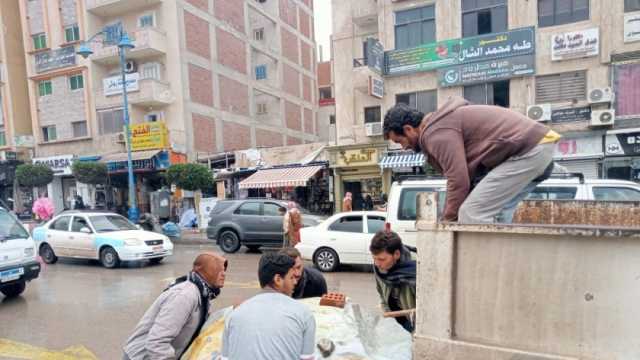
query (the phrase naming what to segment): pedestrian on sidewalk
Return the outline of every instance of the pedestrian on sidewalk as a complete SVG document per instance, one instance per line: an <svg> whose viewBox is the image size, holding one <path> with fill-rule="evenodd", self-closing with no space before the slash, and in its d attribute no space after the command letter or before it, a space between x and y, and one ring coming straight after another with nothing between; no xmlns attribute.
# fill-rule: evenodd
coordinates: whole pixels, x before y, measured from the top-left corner
<svg viewBox="0 0 640 360"><path fill-rule="evenodd" d="M292 247L281 249L279 253L288 256L294 260L294 276L297 282L292 295L293 299L301 299L313 297L320 297L328 292L326 280L325 279L321 272L313 268L304 266L301 254L296 248Z"/></svg>
<svg viewBox="0 0 640 360"><path fill-rule="evenodd" d="M343 197L342 207L342 211L345 212L349 212L353 211L353 204L352 193L350 192L346 192L344 199Z"/></svg>
<svg viewBox="0 0 640 360"><path fill-rule="evenodd" d="M295 300L291 297L296 284L294 265L295 261L286 255L275 253L269 253L262 256L259 263L258 272L259 281L263 291L242 303L232 311L226 320L222 340L222 359L235 360L245 359L260 360L280 359L297 360L314 360L316 326L314 316L307 306Z"/></svg>
<svg viewBox="0 0 640 360"><path fill-rule="evenodd" d="M554 144L560 139L560 135L547 127L515 111L498 106L474 105L459 97L452 97L437 111L426 115L404 104L397 104L386 113L383 126L384 136L408 149L424 153L430 165L447 177L447 192L443 220L464 223L474 223L511 222L517 205L537 185L549 177L553 169Z"/></svg>
<svg viewBox="0 0 640 360"><path fill-rule="evenodd" d="M287 211L283 219L283 225L284 235L283 248L290 247L294 246L300 242L300 230L302 227L302 215L295 202L290 201L287 205Z"/></svg>
<svg viewBox="0 0 640 360"><path fill-rule="evenodd" d="M192 272L178 279L163 291L143 316L124 346L124 360L163 359L178 359L195 339L206 321L209 314L210 301L214 300L219 294L224 284L227 260L214 252L205 252L197 256L193 264Z"/></svg>

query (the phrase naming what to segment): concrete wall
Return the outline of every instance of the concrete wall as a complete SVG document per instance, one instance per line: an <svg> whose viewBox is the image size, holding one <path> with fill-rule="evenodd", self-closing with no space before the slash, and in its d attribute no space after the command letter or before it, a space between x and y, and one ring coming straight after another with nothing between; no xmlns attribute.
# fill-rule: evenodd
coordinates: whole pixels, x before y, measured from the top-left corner
<svg viewBox="0 0 640 360"><path fill-rule="evenodd" d="M414 358L419 359L632 359L640 357L640 344L635 340L640 334L635 323L640 314L637 304L640 299L640 291L636 285L639 272L640 229L615 229L584 226L544 226L446 225L437 223L437 196L433 194L418 194L418 275L416 329L414 337Z"/></svg>

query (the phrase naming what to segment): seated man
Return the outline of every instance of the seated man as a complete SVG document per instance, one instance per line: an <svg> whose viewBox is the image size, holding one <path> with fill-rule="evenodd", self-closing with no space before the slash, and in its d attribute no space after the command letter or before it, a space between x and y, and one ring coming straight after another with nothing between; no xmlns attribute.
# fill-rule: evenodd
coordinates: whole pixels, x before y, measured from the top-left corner
<svg viewBox="0 0 640 360"><path fill-rule="evenodd" d="M374 260L374 271L376 282L376 287L381 299L381 304L385 312L394 311L415 309L416 303L416 261L412 259L409 250L403 245L401 240L397 233L389 231L381 230L376 233L372 239L369 248ZM395 317L399 324L403 326L406 330L412 332L414 328L410 316Z"/></svg>
<svg viewBox="0 0 640 360"><path fill-rule="evenodd" d="M327 284L325 278L318 270L304 266L300 252L296 248L290 247L281 250L280 254L288 256L295 261L294 269L294 273L297 283L292 296L295 299L300 299L314 297L320 297L327 293Z"/></svg>
<svg viewBox="0 0 640 360"><path fill-rule="evenodd" d="M291 298L296 282L294 274L295 261L288 256L280 254L269 253L262 256L259 263L258 274L262 292L249 299L237 307L227 318L223 335L222 354L222 359L238 360L251 359L290 359L313 360L315 345L315 320L313 314L307 306Z"/></svg>

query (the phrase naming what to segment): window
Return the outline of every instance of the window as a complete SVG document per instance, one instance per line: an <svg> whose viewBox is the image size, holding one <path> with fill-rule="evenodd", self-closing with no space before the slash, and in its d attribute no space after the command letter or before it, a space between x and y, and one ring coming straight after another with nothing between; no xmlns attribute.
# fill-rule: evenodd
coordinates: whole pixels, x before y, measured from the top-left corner
<svg viewBox="0 0 640 360"><path fill-rule="evenodd" d="M375 106L373 107L368 107L364 108L364 122L367 123L380 123L381 121L381 107L379 106Z"/></svg>
<svg viewBox="0 0 640 360"><path fill-rule="evenodd" d="M258 103L256 109L256 113L261 115L263 114L267 114L268 110L267 108L267 104L265 103Z"/></svg>
<svg viewBox="0 0 640 360"><path fill-rule="evenodd" d="M72 122L73 132L74 139L75 138L81 137L85 137L88 135L87 126L87 122L85 121L79 121L77 122Z"/></svg>
<svg viewBox="0 0 640 360"><path fill-rule="evenodd" d="M72 42L79 41L80 37L79 28L77 24L73 25L65 28L65 38L67 43Z"/></svg>
<svg viewBox="0 0 640 360"><path fill-rule="evenodd" d="M54 230L63 231L68 231L70 218L69 216L64 216L62 217L61 217L51 224L50 229Z"/></svg>
<svg viewBox="0 0 640 360"><path fill-rule="evenodd" d="M163 113L161 112L153 112L155 113L151 113L145 114L145 122L155 122L160 121L163 117Z"/></svg>
<svg viewBox="0 0 640 360"><path fill-rule="evenodd" d="M367 220L368 233L373 234L374 234L380 230L382 230L386 221L384 217L378 216L369 216L368 215Z"/></svg>
<svg viewBox="0 0 640 360"><path fill-rule="evenodd" d="M334 115L330 115L329 118L329 124L331 125L335 125L336 121L336 116Z"/></svg>
<svg viewBox="0 0 640 360"><path fill-rule="evenodd" d="M363 223L362 216L346 216L337 220L329 226L328 230L333 231L347 232L356 233L363 233Z"/></svg>
<svg viewBox="0 0 640 360"><path fill-rule="evenodd" d="M545 103L563 101L581 100L586 99L587 88L586 87L586 71L579 71L577 72L571 72L540 76L536 76L536 103Z"/></svg>
<svg viewBox="0 0 640 360"><path fill-rule="evenodd" d="M624 0L624 10L625 12L640 11L640 0Z"/></svg>
<svg viewBox="0 0 640 360"><path fill-rule="evenodd" d="M428 188L412 188L410 189L403 189L400 196L400 202L398 210L398 220L416 220L416 210L417 194L423 192L438 192L438 199L439 211L443 210L446 198L446 189Z"/></svg>
<svg viewBox="0 0 640 360"><path fill-rule="evenodd" d="M43 33L38 34L32 35L33 43L35 51L36 50L43 49L47 47L46 40L46 35Z"/></svg>
<svg viewBox="0 0 640 360"><path fill-rule="evenodd" d="M319 89L319 95L320 99L329 99L333 98L332 94L332 90L331 87L325 87Z"/></svg>
<svg viewBox="0 0 640 360"><path fill-rule="evenodd" d="M153 79L160 80L161 78L160 74L161 64L156 62L152 62L150 63L146 63L141 65L140 70L141 75L141 79Z"/></svg>
<svg viewBox="0 0 640 360"><path fill-rule="evenodd" d="M140 29L141 28L150 27L154 27L155 25L155 21L153 12L148 14L145 14L139 17L138 21Z"/></svg>
<svg viewBox="0 0 640 360"><path fill-rule="evenodd" d="M284 208L276 204L272 203L264 203L263 208L263 212L264 216L280 216L284 215Z"/></svg>
<svg viewBox="0 0 640 360"><path fill-rule="evenodd" d="M259 65L255 67L255 74L256 80L260 80L268 78L267 77L267 69L266 65Z"/></svg>
<svg viewBox="0 0 640 360"><path fill-rule="evenodd" d="M260 215L260 205L262 205L258 202L247 202L243 204L235 211L236 214L245 215Z"/></svg>
<svg viewBox="0 0 640 360"><path fill-rule="evenodd" d="M0 129L0 146L5 146L7 145L6 140L6 133L4 129Z"/></svg>
<svg viewBox="0 0 640 360"><path fill-rule="evenodd" d="M589 0L538 0L538 23L540 27L552 26L587 20L589 19Z"/></svg>
<svg viewBox="0 0 640 360"><path fill-rule="evenodd" d="M52 84L51 80L44 80L39 82L38 87L39 85L39 96L44 96L51 95L52 93Z"/></svg>
<svg viewBox="0 0 640 360"><path fill-rule="evenodd" d="M412 48L424 44L435 42L435 6L432 5L424 7L395 12L395 45L396 49L403 49Z"/></svg>
<svg viewBox="0 0 640 360"><path fill-rule="evenodd" d="M615 106L616 116L633 116L640 115L640 89L638 85L640 82L640 63L631 63L627 64L616 64L613 66L613 85L616 96L614 102Z"/></svg>
<svg viewBox="0 0 640 360"><path fill-rule="evenodd" d="M47 127L42 127L43 141L46 142L54 141L57 139L56 128L55 126L45 126Z"/></svg>
<svg viewBox="0 0 640 360"><path fill-rule="evenodd" d="M234 203L231 201L218 201L214 207L211 212L211 214L219 214L231 207Z"/></svg>
<svg viewBox="0 0 640 360"><path fill-rule="evenodd" d="M81 74L77 74L69 77L69 82L71 91L81 89L84 87L83 82L83 75Z"/></svg>
<svg viewBox="0 0 640 360"><path fill-rule="evenodd" d="M631 188L611 187L594 187L593 190L594 199L597 201L640 201L640 191Z"/></svg>
<svg viewBox="0 0 640 360"><path fill-rule="evenodd" d="M484 34L505 31L508 29L507 0L463 0L462 9L463 37L467 37Z"/></svg>
<svg viewBox="0 0 640 360"><path fill-rule="evenodd" d="M253 32L253 36L254 40L259 41L263 41L264 39L264 28L258 28L260 29L255 29Z"/></svg>
<svg viewBox="0 0 640 360"><path fill-rule="evenodd" d="M577 189L575 186L565 187L556 187L538 186L532 191L527 195L526 200L572 200L576 198Z"/></svg>
<svg viewBox="0 0 640 360"><path fill-rule="evenodd" d="M400 94L396 95L396 103L403 103L417 109L425 114L431 112L435 111L437 108L437 90L430 90L428 91L423 91L412 93Z"/></svg>
<svg viewBox="0 0 640 360"><path fill-rule="evenodd" d="M99 134L112 134L122 132L124 124L123 113L123 109L117 109L111 110L98 111L99 129Z"/></svg>
<svg viewBox="0 0 640 360"><path fill-rule="evenodd" d="M76 216L73 219L71 229L72 232L80 232L82 228L90 228L86 220L86 219Z"/></svg>
<svg viewBox="0 0 640 360"><path fill-rule="evenodd" d="M509 80L498 82L473 85L464 87L464 97L472 103L490 105L496 105L505 107L509 107Z"/></svg>

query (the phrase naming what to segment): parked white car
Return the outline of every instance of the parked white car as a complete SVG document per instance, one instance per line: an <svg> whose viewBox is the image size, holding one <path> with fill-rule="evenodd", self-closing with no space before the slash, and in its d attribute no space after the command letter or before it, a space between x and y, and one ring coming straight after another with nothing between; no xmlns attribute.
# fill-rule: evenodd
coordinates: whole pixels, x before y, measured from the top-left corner
<svg viewBox="0 0 640 360"><path fill-rule="evenodd" d="M114 213L100 212L72 212L62 213L41 226L33 229L33 238L37 243L40 255L45 262L51 264L55 263L59 257L90 259L99 260L106 268L115 268L123 261L149 260L153 264L159 263L166 257L173 254L173 244L167 236L158 233L141 230L127 219L120 215Z"/></svg>
<svg viewBox="0 0 640 360"><path fill-rule="evenodd" d="M14 215L4 208L0 206L0 292L7 297L15 297L21 294L26 288L26 283L38 277L40 270L40 265L36 259L35 243L26 229Z"/></svg>
<svg viewBox="0 0 640 360"><path fill-rule="evenodd" d="M371 239L376 232L384 228L386 213L377 211L355 211L335 214L318 225L301 229L301 242L295 247L301 252L303 259L312 260L316 267L323 272L335 271L340 264L373 264L372 258L369 252L369 246Z"/></svg>

